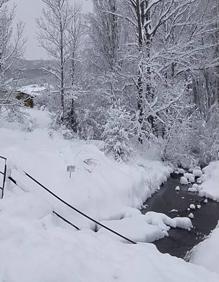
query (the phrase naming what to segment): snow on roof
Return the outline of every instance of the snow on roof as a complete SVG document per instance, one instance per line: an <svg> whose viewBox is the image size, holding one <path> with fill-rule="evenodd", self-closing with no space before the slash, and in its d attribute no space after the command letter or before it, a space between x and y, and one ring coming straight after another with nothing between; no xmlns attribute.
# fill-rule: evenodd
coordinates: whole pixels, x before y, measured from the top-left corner
<svg viewBox="0 0 219 282"><path fill-rule="evenodd" d="M20 91L24 93L28 94L32 96L37 96L43 94L41 93L47 89L47 86L45 85L41 85L41 86L37 84L33 84L31 85L24 86L18 89L18 91Z"/></svg>

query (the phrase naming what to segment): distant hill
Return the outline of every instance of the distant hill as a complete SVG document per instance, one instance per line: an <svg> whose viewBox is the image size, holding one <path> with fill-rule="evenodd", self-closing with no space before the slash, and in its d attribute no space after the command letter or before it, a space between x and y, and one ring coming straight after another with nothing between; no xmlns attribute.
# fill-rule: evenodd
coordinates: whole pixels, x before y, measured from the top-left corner
<svg viewBox="0 0 219 282"><path fill-rule="evenodd" d="M52 66L54 64L53 61L47 60L29 60L21 59L23 60L18 60L14 65L14 66L9 73L8 71L7 77L15 79L17 82L18 86L21 86L31 84L35 84L44 83L48 82L53 83L54 78L47 72L43 70L43 66L44 67Z"/></svg>

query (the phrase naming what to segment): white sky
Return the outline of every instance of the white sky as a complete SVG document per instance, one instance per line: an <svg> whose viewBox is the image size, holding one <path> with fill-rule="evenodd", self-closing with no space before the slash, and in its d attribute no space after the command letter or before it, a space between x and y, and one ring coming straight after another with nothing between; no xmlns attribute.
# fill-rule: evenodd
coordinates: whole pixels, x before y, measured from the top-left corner
<svg viewBox="0 0 219 282"><path fill-rule="evenodd" d="M26 46L25 57L28 59L43 59L47 58L47 57L44 51L40 48L36 38L37 36L36 18L40 16L43 5L41 1L42 0L12 0L12 2L16 3L17 9L17 20L22 20L25 24L25 36L27 40ZM75 1L82 2L83 2L83 7L85 11L87 11L91 10L91 0L77 0ZM71 1L69 2L73 1L75 0L69 0Z"/></svg>

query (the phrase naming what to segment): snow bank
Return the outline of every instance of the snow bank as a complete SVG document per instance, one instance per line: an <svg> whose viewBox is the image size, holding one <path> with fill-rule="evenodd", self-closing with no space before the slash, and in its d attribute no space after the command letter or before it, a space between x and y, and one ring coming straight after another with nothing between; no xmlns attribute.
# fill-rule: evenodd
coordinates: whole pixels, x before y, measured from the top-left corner
<svg viewBox="0 0 219 282"><path fill-rule="evenodd" d="M211 162L204 170L204 174L202 177L203 184L202 182L201 187L199 194L202 196L204 196L214 200L219 201L219 161L214 161L216 162Z"/></svg>
<svg viewBox="0 0 219 282"><path fill-rule="evenodd" d="M167 255L160 254L152 244L140 244L135 246L127 244L122 244L103 236L97 238L94 232L88 231L75 232L71 230L65 230L64 233L62 228L36 221L28 224L18 219L17 220L0 215L0 257L1 261L0 268L0 281L33 282L73 282L101 282L105 281L110 282L116 281L123 282L143 281L164 282L184 282L207 282L205 281L218 282L219 275L211 273L203 268L185 262Z"/></svg>
<svg viewBox="0 0 219 282"><path fill-rule="evenodd" d="M191 260L190 260L192 263L206 267L208 270L216 272L219 274L218 261L219 263L219 224L216 229L213 231L209 237L194 248L192 252Z"/></svg>
<svg viewBox="0 0 219 282"><path fill-rule="evenodd" d="M168 236L168 232L172 226L173 229L177 227L189 230L192 228L192 224L190 218L174 218L172 219L167 216L163 214L153 212L149 212L145 215L137 214L127 218L120 220L106 221L102 222L107 226L130 239L136 242L145 242L150 243L165 237ZM104 229L100 227L98 234L105 234L115 238L116 239L125 241L115 235L110 233Z"/></svg>

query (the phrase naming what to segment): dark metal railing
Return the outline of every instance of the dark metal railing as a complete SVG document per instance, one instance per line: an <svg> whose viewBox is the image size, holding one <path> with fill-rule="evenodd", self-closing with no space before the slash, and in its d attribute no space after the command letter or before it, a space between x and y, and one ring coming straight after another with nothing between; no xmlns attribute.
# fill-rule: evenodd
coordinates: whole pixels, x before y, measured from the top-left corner
<svg viewBox="0 0 219 282"><path fill-rule="evenodd" d="M121 238L129 242L130 243L135 244L137 243L128 238L115 231L114 230L99 222L93 218L84 213L78 209L74 207L58 196L53 192L47 188L37 180L34 178L29 174L25 172L24 172L27 177L29 178L54 197L67 206L71 209L73 210L84 217L105 229Z"/></svg>
<svg viewBox="0 0 219 282"><path fill-rule="evenodd" d="M66 219L62 216L56 212L54 210L53 213L54 214L59 218L65 222L73 227L77 230L78 230L79 232L80 228L73 224L73 223Z"/></svg>

